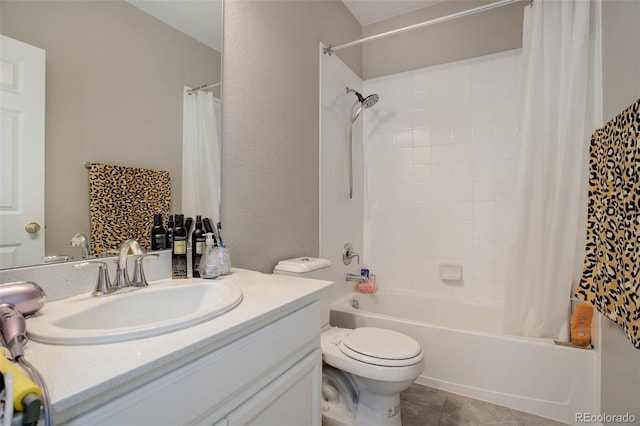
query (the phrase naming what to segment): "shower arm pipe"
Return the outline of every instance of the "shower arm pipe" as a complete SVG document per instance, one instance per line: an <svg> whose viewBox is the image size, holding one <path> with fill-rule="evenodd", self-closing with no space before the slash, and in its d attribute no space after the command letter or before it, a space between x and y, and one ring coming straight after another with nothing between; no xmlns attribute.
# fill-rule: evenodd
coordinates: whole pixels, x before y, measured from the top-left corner
<svg viewBox="0 0 640 426"><path fill-rule="evenodd" d="M330 45L323 49L325 54L332 55L335 51L343 49L390 36L437 24L462 17L474 14L520 1L521 0L502 0L488 4L452 14L411 25L360 39L333 47Z"/></svg>

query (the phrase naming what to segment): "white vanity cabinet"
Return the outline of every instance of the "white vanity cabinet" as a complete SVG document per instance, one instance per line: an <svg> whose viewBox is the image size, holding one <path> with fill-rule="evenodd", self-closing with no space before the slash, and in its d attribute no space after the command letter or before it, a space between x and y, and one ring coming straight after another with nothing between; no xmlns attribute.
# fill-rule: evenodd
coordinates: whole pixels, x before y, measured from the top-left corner
<svg viewBox="0 0 640 426"><path fill-rule="evenodd" d="M319 411L321 372L321 350L315 350L296 365L235 410L226 418L228 426L246 426L250 425L261 426L319 426L321 415Z"/></svg>
<svg viewBox="0 0 640 426"><path fill-rule="evenodd" d="M321 373L321 355L319 329L319 302L314 302L289 313L273 314L273 320L264 319L252 325L252 332L240 332L226 338L224 344L218 343L212 350L189 362L177 361L175 367L142 374L141 385L102 402L99 398L56 414L56 424L83 425L182 425L237 426L241 425L274 426L319 426L321 422L320 403Z"/></svg>

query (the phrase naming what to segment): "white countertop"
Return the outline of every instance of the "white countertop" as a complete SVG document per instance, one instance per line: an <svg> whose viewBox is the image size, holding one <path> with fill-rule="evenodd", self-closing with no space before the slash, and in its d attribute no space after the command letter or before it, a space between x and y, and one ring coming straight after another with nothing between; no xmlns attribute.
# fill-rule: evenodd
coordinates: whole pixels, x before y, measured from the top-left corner
<svg viewBox="0 0 640 426"><path fill-rule="evenodd" d="M25 357L39 370L48 386L53 408L54 419L64 412L80 404L89 408L93 401L98 400L117 387L132 387L143 383L169 366L178 366L271 322L318 299L319 291L331 285L330 281L311 280L289 276L264 274L248 270L232 269L232 273L211 281L213 286L219 280L235 284L242 290L244 299L236 308L216 318L181 330L143 339L107 344L71 346L44 344L30 340L25 349Z"/></svg>

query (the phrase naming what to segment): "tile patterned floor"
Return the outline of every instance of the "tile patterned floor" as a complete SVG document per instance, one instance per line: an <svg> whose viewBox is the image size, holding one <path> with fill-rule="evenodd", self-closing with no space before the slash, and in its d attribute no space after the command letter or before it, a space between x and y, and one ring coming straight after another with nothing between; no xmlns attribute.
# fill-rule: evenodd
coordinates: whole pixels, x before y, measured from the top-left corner
<svg viewBox="0 0 640 426"><path fill-rule="evenodd" d="M401 394L401 407L403 426L561 426L566 424L500 406L420 385L415 384Z"/></svg>

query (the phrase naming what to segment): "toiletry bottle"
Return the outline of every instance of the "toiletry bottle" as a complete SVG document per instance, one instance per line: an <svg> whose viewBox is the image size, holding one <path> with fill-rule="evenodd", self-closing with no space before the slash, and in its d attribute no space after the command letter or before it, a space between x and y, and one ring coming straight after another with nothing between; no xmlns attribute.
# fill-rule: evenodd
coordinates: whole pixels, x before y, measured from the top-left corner
<svg viewBox="0 0 640 426"><path fill-rule="evenodd" d="M187 217L185 220L184 228L185 228L187 235L187 242L189 243L191 240L191 228L193 223L193 219L191 217Z"/></svg>
<svg viewBox="0 0 640 426"><path fill-rule="evenodd" d="M170 214L168 216L166 234L166 248L171 249L173 246L173 229L175 225L174 219L174 215Z"/></svg>
<svg viewBox="0 0 640 426"><path fill-rule="evenodd" d="M161 250L166 249L166 231L163 225L163 219L162 214L154 214L154 224L151 231L151 250Z"/></svg>
<svg viewBox="0 0 640 426"><path fill-rule="evenodd" d="M213 233L206 233L205 250L201 258L199 268L200 274L202 278L209 279L216 279L219 275L219 270L218 257L216 251L218 248L214 246Z"/></svg>
<svg viewBox="0 0 640 426"><path fill-rule="evenodd" d="M187 241L186 231L183 226L184 216L183 214L175 214L175 226L173 229L172 266L172 278L179 279L187 278Z"/></svg>
<svg viewBox="0 0 640 426"><path fill-rule="evenodd" d="M203 221L203 226L206 234L207 233L214 233L214 230L212 226L211 222L209 218L204 218Z"/></svg>
<svg viewBox="0 0 640 426"><path fill-rule="evenodd" d="M198 279L201 275L199 269L201 258L205 250L205 243L206 238L204 233L202 229L202 219L200 215L196 216L195 228L191 236L192 251L191 254L193 277Z"/></svg>
<svg viewBox="0 0 640 426"><path fill-rule="evenodd" d="M591 305L587 303L580 303L576 305L571 324L571 343L577 346L587 347L590 346L591 340L591 324L593 313L593 309Z"/></svg>

